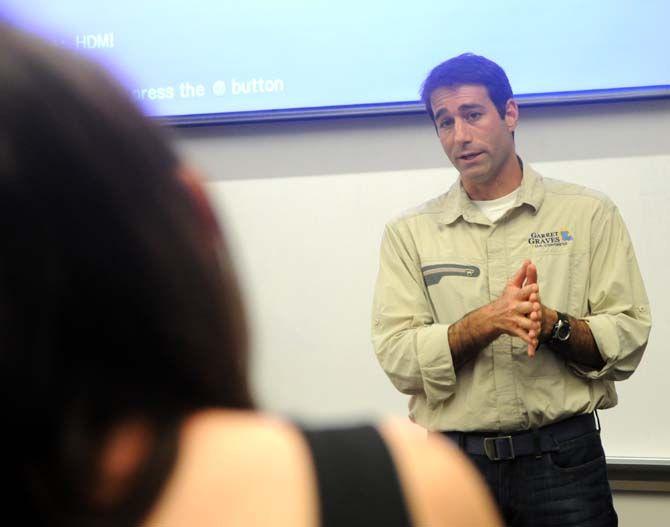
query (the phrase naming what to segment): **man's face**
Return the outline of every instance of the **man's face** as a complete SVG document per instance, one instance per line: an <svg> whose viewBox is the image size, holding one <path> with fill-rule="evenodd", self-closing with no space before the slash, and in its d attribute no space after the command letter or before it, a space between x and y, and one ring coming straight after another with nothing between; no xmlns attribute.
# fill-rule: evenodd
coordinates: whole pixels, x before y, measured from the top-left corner
<svg viewBox="0 0 670 527"><path fill-rule="evenodd" d="M433 91L430 99L437 133L443 148L448 157L463 179L476 184L485 184L494 180L500 173L501 169L510 158L515 156L514 142L512 133L516 127L518 116L518 107L512 99L507 102L505 118L501 118L489 96L486 87L479 85L463 85L451 88L442 87Z"/></svg>

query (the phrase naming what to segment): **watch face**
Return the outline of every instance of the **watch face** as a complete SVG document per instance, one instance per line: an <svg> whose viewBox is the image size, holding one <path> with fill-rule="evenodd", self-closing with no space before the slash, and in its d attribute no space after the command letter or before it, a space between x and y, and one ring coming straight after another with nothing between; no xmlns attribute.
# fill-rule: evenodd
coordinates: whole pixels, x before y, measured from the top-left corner
<svg viewBox="0 0 670 527"><path fill-rule="evenodd" d="M569 323L564 322L560 324L559 325L556 332L556 338L561 341L564 341L568 339L570 335L571 329Z"/></svg>

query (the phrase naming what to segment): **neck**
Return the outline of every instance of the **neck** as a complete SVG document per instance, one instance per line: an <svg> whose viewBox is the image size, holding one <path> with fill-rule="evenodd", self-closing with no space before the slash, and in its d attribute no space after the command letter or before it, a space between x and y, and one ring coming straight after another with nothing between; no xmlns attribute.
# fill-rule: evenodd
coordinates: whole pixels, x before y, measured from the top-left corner
<svg viewBox="0 0 670 527"><path fill-rule="evenodd" d="M493 178L483 182L467 181L461 178L461 182L470 199L478 201L485 201L499 198L511 193L520 186L523 175L520 163L515 153L511 154Z"/></svg>

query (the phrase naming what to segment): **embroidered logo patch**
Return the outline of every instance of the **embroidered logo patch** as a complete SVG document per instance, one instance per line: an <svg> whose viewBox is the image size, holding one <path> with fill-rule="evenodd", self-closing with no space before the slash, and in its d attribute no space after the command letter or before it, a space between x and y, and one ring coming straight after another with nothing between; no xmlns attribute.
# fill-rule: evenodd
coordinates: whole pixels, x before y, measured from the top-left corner
<svg viewBox="0 0 670 527"><path fill-rule="evenodd" d="M568 229L559 229L561 230L546 232L534 232L530 233L528 240L529 245L536 247L550 247L565 246L570 242L574 241L574 237Z"/></svg>

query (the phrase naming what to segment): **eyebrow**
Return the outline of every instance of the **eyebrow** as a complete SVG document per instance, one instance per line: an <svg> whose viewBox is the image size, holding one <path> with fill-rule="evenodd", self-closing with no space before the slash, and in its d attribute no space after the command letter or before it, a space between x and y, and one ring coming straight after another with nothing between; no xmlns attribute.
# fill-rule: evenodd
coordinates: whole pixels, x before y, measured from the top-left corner
<svg viewBox="0 0 670 527"><path fill-rule="evenodd" d="M484 107L483 105L475 103L470 104L464 104L458 107L459 113L475 109L483 109ZM436 112L434 119L437 120L442 117L446 113L448 113L446 109L442 108Z"/></svg>

